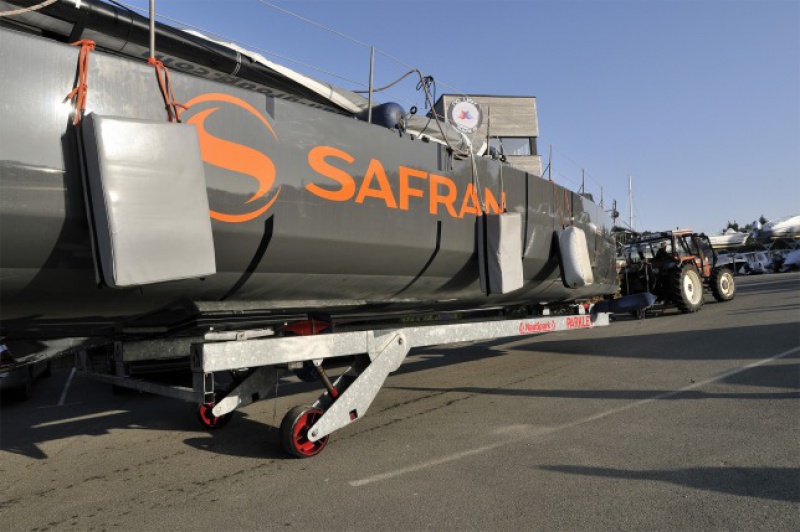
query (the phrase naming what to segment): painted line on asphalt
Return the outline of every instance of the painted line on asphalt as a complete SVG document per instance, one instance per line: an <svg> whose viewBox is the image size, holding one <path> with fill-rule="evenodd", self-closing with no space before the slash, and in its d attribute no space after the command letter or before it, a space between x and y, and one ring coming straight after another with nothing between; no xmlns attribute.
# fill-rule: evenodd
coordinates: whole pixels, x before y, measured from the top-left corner
<svg viewBox="0 0 800 532"><path fill-rule="evenodd" d="M58 403L58 406L64 406L69 389L73 379L76 373L76 368L73 366L66 382Z"/></svg>
<svg viewBox="0 0 800 532"><path fill-rule="evenodd" d="M670 392L663 393L616 408L550 428L530 427L520 435L496 443L467 450L384 473L348 482L353 487L359 487L397 477L487 452L539 436L553 433L572 428L608 417L635 408L673 397L698 388L791 355L800 351L800 346L765 359L727 371L710 378Z"/></svg>
<svg viewBox="0 0 800 532"><path fill-rule="evenodd" d="M31 428L36 429L43 428L76 422L106 417L115 415L128 413L128 411L122 410L113 410L111 411L75 417L67 419L62 419L33 425Z"/></svg>

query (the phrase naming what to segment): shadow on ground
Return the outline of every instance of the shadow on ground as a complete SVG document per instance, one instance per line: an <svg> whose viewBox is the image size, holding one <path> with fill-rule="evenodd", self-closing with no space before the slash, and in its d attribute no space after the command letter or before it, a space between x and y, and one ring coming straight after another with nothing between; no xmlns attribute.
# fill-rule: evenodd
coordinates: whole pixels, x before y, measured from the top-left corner
<svg viewBox="0 0 800 532"><path fill-rule="evenodd" d="M638 481L653 481L670 483L701 490L780 501L800 502L800 468L761 468L739 467L701 467L667 470L638 471L610 468L561 465L540 467L542 470L575 475L582 475Z"/></svg>

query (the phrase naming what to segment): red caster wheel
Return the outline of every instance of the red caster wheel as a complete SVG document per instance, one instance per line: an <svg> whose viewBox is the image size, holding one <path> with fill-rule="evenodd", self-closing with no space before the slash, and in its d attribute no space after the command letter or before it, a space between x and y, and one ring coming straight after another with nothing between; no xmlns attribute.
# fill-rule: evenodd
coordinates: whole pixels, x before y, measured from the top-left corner
<svg viewBox="0 0 800 532"><path fill-rule="evenodd" d="M308 431L325 412L321 409L305 406L296 406L289 411L283 419L280 428L280 435L282 446L288 453L301 458L307 458L319 454L327 444L329 437L327 436L315 442L308 440Z"/></svg>
<svg viewBox="0 0 800 532"><path fill-rule="evenodd" d="M218 417L213 415L212 411L216 403L212 402L208 403L200 404L197 410L197 417L203 427L209 430L219 429L225 426L230 420L232 417L233 411Z"/></svg>

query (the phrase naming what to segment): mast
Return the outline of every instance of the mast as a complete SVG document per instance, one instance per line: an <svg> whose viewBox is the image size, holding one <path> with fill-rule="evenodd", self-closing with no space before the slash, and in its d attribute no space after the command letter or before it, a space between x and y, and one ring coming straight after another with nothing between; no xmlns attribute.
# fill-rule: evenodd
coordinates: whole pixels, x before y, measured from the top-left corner
<svg viewBox="0 0 800 532"><path fill-rule="evenodd" d="M582 167L581 172L581 176L582 174L581 181L581 187L580 192L581 194L585 194L585 171Z"/></svg>
<svg viewBox="0 0 800 532"><path fill-rule="evenodd" d="M633 231L634 227L634 207L633 203L632 182L632 178L629 174L628 178L629 182L628 193L629 220L629 226Z"/></svg>
<svg viewBox="0 0 800 532"><path fill-rule="evenodd" d="M149 5L149 45L150 57L155 58L155 0L150 0Z"/></svg>
<svg viewBox="0 0 800 532"><path fill-rule="evenodd" d="M368 98L368 113L367 122L371 124L372 122L372 111L373 89L374 69L374 65L375 47L371 45L370 50L369 79Z"/></svg>

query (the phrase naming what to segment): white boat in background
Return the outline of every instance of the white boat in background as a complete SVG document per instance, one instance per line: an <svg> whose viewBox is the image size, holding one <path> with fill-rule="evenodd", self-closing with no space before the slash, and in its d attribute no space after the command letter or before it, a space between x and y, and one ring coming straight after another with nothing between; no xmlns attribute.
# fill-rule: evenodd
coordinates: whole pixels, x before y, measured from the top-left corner
<svg viewBox="0 0 800 532"><path fill-rule="evenodd" d="M767 223L758 231L756 236L759 242L768 243L781 239L789 239L793 240L800 239L800 215L794 215L773 220Z"/></svg>
<svg viewBox="0 0 800 532"><path fill-rule="evenodd" d="M726 231L712 235L708 235L713 249L733 248L745 245L751 237L750 233L739 232L734 229L729 227Z"/></svg>

